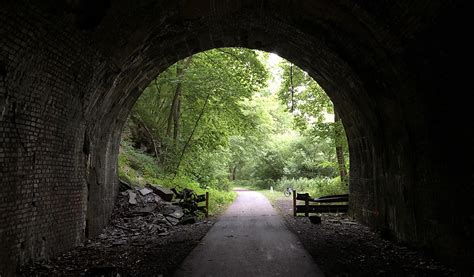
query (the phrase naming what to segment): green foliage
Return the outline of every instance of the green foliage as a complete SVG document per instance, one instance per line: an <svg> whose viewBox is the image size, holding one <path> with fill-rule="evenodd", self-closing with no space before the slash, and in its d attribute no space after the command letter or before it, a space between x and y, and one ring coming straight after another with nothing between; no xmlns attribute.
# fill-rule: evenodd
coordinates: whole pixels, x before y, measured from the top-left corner
<svg viewBox="0 0 474 277"><path fill-rule="evenodd" d="M209 191L211 195L210 212L233 200L234 194L229 192L228 165L231 154L228 148L230 137L246 132L252 128L244 111L245 101L252 97L255 91L261 90L266 84L267 71L255 51L237 48L224 48L204 52L188 58L173 65L157 77L145 90L134 107L126 125L127 135L123 136L119 158L119 177L133 184L142 185L148 182L173 187L186 187L200 192Z"/></svg>
<svg viewBox="0 0 474 277"><path fill-rule="evenodd" d="M135 186L143 186L147 183L156 184L169 188L179 188L177 189L188 188L193 190L198 194L204 194L206 191L210 193L209 210L210 215L215 215L235 199L236 193L231 191L230 180L224 179L217 181L215 179L211 186L207 186L187 176L178 176L174 177L170 176L160 178L157 169L156 163L153 158L145 154L141 153L124 141L122 141L121 148L121 152L119 156L119 177L123 180Z"/></svg>
<svg viewBox="0 0 474 277"><path fill-rule="evenodd" d="M248 158L245 164L241 168L239 178L253 178L263 180L271 180L275 181L283 177L290 178L306 177L307 178L315 178L319 176L335 177L337 164L335 158L333 145L331 139L325 139L315 140L311 137L299 134L298 132L293 131L282 134L275 134L257 144L253 144L253 147L260 146L260 148L252 151L252 159Z"/></svg>
<svg viewBox="0 0 474 277"><path fill-rule="evenodd" d="M295 117L295 124L299 129L304 130L312 127L313 124L321 123L325 121L325 114L333 112L333 104L322 88L305 72L299 68L287 62L282 62L281 66L283 70L283 81L278 94L281 101L286 104L287 108Z"/></svg>
<svg viewBox="0 0 474 277"><path fill-rule="evenodd" d="M183 188L187 188L192 190L198 194L204 194L205 192L209 192L209 214L214 215L218 213L229 204L232 203L236 196L236 192L230 191L229 181L225 180L226 184L222 184L216 188L205 186L187 176L175 176L177 177L154 178L150 180L153 184L157 184L164 187L171 188L178 188L178 190Z"/></svg>
<svg viewBox="0 0 474 277"><path fill-rule="evenodd" d="M139 121L144 123L151 132L159 151L158 156L159 164L166 173L176 173L176 171L198 171L201 167L202 159L200 154L211 152L227 145L230 136L239 134L251 127L243 110L244 103L256 92L265 86L268 73L255 52L251 50L238 48L224 48L203 52L193 56L172 66L164 72L147 87L135 106L130 121ZM179 89L179 123L172 121L170 115L174 97ZM173 125L173 129L178 129L176 137L170 130L169 125ZM149 154L153 154L149 146Z"/></svg>
<svg viewBox="0 0 474 277"><path fill-rule="evenodd" d="M336 119L336 113L334 105L321 87L305 72L299 68L287 62L280 63L283 73L283 81L278 94L279 99L286 105L288 110L294 115L295 121L295 127L308 136L322 140L329 140L334 147L339 149L340 164L336 167L342 167L349 168L348 145L346 135L341 121ZM329 121L327 116L331 114L335 116L335 121Z"/></svg>
<svg viewBox="0 0 474 277"><path fill-rule="evenodd" d="M172 188L191 188L198 193L211 192L211 211L216 211L231 201L235 195L228 190L236 183L267 188L271 185L279 189L290 186L319 194L340 192L348 189L336 177L339 172L334 146L342 140L338 137L343 131L342 124L326 121L327 114L333 112L332 103L319 85L300 69L286 62L281 63L283 84L278 92L272 92L267 89L268 71L264 60L269 56L249 49L235 48L222 48L199 53L176 63L158 76L145 90L133 109L124 130L119 158L119 177L133 184L142 185L148 182Z"/></svg>
<svg viewBox="0 0 474 277"><path fill-rule="evenodd" d="M139 185L143 186L147 180L158 177L160 173L158 168L154 159L148 155L132 147L128 141L122 139L120 146L120 153L118 162L119 168L119 177L123 180L131 184Z"/></svg>
<svg viewBox="0 0 474 277"><path fill-rule="evenodd" d="M251 180L238 180L234 181L234 187L243 187L248 189L260 191L271 200L273 200L284 197L283 192L289 187L295 190L299 193L309 193L310 196L314 198L327 195L342 194L348 194L348 186L347 186L341 182L339 177L332 178L324 177L311 178L313 179L305 178L283 178L277 181ZM273 194L270 190L271 186L273 189Z"/></svg>
<svg viewBox="0 0 474 277"><path fill-rule="evenodd" d="M293 178L289 179L285 178L277 181L273 186L275 190L283 192L286 188L290 187L298 192L304 193L309 193L311 197L318 197L327 195L340 194L344 194L348 193L348 187L340 181L339 177L332 178L322 177L318 177L313 179L303 178Z"/></svg>

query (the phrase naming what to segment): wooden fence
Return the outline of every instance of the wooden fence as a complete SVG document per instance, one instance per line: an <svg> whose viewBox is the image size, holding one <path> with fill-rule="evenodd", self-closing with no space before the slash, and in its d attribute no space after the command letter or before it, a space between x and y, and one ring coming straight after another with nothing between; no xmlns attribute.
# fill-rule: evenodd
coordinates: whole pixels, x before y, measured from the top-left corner
<svg viewBox="0 0 474 277"><path fill-rule="evenodd" d="M348 211L348 194L334 195L323 196L318 198L311 198L308 193L302 193L300 194L293 190L293 212L295 217L299 213L304 213L305 216L309 216L309 213L343 213ZM302 201L305 203L303 205L298 203L297 201Z"/></svg>

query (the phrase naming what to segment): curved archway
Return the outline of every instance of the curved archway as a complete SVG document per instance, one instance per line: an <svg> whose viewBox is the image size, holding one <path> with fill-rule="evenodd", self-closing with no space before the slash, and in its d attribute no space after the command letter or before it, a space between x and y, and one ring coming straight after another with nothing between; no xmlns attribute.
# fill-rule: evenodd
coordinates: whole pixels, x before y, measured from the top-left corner
<svg viewBox="0 0 474 277"><path fill-rule="evenodd" d="M352 160L352 189L351 194L352 212L366 223L385 226L395 232L394 236L404 240L414 239L416 235L411 227L416 222L412 214L403 219L404 227L399 224L388 227L390 221L400 221L399 214L409 214L396 209L406 209L405 205L394 205L389 221L387 205L383 199L384 189L390 189L395 195L399 185L390 180L383 180L387 172L386 168L391 159L390 155L396 153L399 159L406 160L401 168L401 164L392 168L403 177L407 189L414 182L412 175L401 173L414 167L409 159L411 149L409 144L399 144L400 140L409 141L407 129L408 125L399 106L404 100L397 92L406 91L409 95L410 88L404 88L403 74L393 69L400 67L399 61L386 58L389 54L370 29L360 23L360 19L341 8L334 6L332 15L317 13L318 3L310 10L289 11L282 6L273 8L273 16L260 16L269 11L255 4L230 6L215 4L203 5L184 5L178 8L180 29L172 24L166 29L158 25L142 35L145 39L123 63L121 72L115 76L115 85L103 99L90 108L99 126L111 126L111 130L120 130L131 108L143 89L157 74L178 60L192 54L217 47L234 47L239 46L275 52L304 69L321 84L338 108L347 130ZM111 145L118 145L118 132L106 131L98 136L107 139ZM291 19L296 16L303 18L318 18L309 28ZM115 151L105 154L102 160L112 157L117 156ZM113 176L116 168L112 166L106 176ZM101 143L95 143L101 149L110 149ZM388 145L396 145L395 149L387 149ZM384 68L379 68L377 64L385 64ZM392 137L389 133L396 133L398 137ZM345 35L334 34L338 30ZM383 188L385 182L392 183ZM101 194L92 193L102 198ZM356 49L355 53L348 49Z"/></svg>
<svg viewBox="0 0 474 277"><path fill-rule="evenodd" d="M86 5L78 9L66 3L58 7L46 2L33 6L23 3L2 3L2 33L0 61L0 123L3 139L0 143L3 185L1 194L5 201L1 226L10 226L1 230L2 264L8 264L12 259L18 262L53 255L80 242L87 221L88 235L94 236L105 225L111 212L116 194L116 165L121 129L131 108L143 89L157 74L176 61L196 52L214 48L239 46L275 52L304 69L322 86L338 108L348 134L351 162L351 211L357 218L370 225L388 230L394 238L419 246L427 246L452 261L468 252L464 241L472 239L472 216L467 204L473 191L464 185L472 182L468 163L462 163L466 169L453 180L449 173L457 168L445 161L464 158L443 146L445 140L454 141L449 136L433 137L449 123L438 113L459 111L456 103L446 103L442 91L449 88L457 76L448 69L463 52L448 43L438 41L440 35L451 42L460 40L449 32L453 27L466 25L464 2L448 3L426 1L393 5L385 3L358 3L351 1L218 1L206 0L171 3L146 1L136 4L116 0L100 6ZM467 143L472 136L470 127L459 131ZM460 189L467 192L455 203L450 201ZM459 121L469 127L469 114ZM458 93L458 101L463 102L465 95ZM438 85L432 84L440 76Z"/></svg>

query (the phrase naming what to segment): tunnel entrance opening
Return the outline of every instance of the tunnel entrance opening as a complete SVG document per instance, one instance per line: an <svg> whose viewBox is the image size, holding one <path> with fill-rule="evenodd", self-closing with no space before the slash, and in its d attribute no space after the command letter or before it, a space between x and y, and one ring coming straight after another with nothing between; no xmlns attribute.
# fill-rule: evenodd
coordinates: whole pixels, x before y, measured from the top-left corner
<svg viewBox="0 0 474 277"><path fill-rule="evenodd" d="M228 191L230 187L245 185L267 190L271 187L281 193L289 187L316 197L331 194L348 193L348 147L342 123L334 115L334 106L320 86L303 70L273 54L241 48L219 48L190 56L176 63L153 80L136 103L125 125L121 141L121 150L119 156L119 175L123 181L138 186L153 183L168 187L191 187L198 190L211 189L220 196L220 192ZM214 210L215 200L210 207Z"/></svg>
<svg viewBox="0 0 474 277"><path fill-rule="evenodd" d="M154 79L144 91L129 115L123 131L117 169L119 177L127 183L132 185L132 189L119 194L111 221L105 230L87 246L90 250L89 257L94 259L102 247L115 246L121 250L107 250L109 258L103 260L105 264L116 264L111 270L123 269L140 274L148 272L146 263L140 266L130 265L117 261L117 252L130 252L123 262L131 259L146 260L146 255L140 256L135 245L151 247L157 241L165 245L179 237L179 228L184 217L188 220L186 209L179 209L141 192L147 184L158 184L164 187L181 189L190 188L200 193L211 190L211 215L232 200L230 189L237 180L238 186L247 185L267 189L271 186L283 197L283 186L290 186L301 191L309 192L314 197L330 193L346 193L348 188L337 175L340 170L338 161L348 160L344 155L338 160L336 153L343 150L348 156L347 145L341 122L334 124L333 105L322 89L306 72L273 54L273 68L269 68L269 54L241 48L220 48L193 55L177 62ZM167 265L173 265L177 256L187 254L188 248L182 250L174 249L173 255L164 255L170 249L163 249L152 254L164 256L158 260ZM196 225L196 231L188 230L183 237L200 235L207 228ZM79 263L72 268L83 271L82 253L76 250L74 254ZM267 79L271 73L276 80L270 83ZM99 269L89 265L88 271ZM273 161L266 158L277 156L277 160ZM161 267L159 273L168 273ZM336 145L341 140L344 145ZM210 164L205 161L217 161Z"/></svg>

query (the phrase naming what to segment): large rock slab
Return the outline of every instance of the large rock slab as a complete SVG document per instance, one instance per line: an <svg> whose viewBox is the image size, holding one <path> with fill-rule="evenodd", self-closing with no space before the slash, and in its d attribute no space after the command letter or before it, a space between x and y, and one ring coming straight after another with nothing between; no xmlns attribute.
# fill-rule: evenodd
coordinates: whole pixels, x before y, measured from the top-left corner
<svg viewBox="0 0 474 277"><path fill-rule="evenodd" d="M146 184L146 187L150 189L156 194L161 197L164 201L166 201L170 202L173 198L173 193L170 189L162 187L158 185Z"/></svg>

